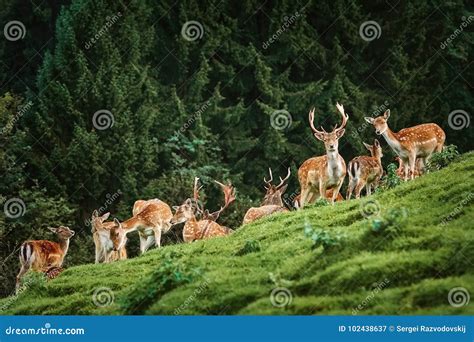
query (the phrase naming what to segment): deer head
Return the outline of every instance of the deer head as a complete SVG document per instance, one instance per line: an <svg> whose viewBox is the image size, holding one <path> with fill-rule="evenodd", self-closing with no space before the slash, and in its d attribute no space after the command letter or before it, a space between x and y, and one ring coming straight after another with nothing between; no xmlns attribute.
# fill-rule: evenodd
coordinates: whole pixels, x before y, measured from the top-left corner
<svg viewBox="0 0 474 342"><path fill-rule="evenodd" d="M113 251L117 251L124 247L127 241L126 233L120 222L116 217L113 221L115 225L111 227L110 232L110 239L112 240L113 246Z"/></svg>
<svg viewBox="0 0 474 342"><path fill-rule="evenodd" d="M54 233L62 240L67 240L74 236L75 232L68 227L64 226L57 227L59 228L48 227L48 229Z"/></svg>
<svg viewBox="0 0 474 342"><path fill-rule="evenodd" d="M364 145L370 153L372 157L377 158L381 158L383 157L382 148L378 140L376 139L374 139L374 145L370 145L364 142Z"/></svg>
<svg viewBox="0 0 474 342"><path fill-rule="evenodd" d="M388 127L388 126L387 122L390 116L390 109L386 110L384 114L375 118L369 117L365 117L364 119L369 123L373 125L375 129L377 135L381 135L387 131Z"/></svg>
<svg viewBox="0 0 474 342"><path fill-rule="evenodd" d="M338 152L338 140L344 135L345 131L345 127L347 123L348 116L344 111L344 107L338 103L336 105L338 111L342 116L342 122L340 126L335 126L331 132L326 132L322 126L321 129L323 130L317 130L314 125L314 117L315 107L309 113L309 123L315 137L319 140L323 141L327 152Z"/></svg>
<svg viewBox="0 0 474 342"><path fill-rule="evenodd" d="M99 212L96 210L94 210L93 214L92 212L91 224L92 228L92 232L94 232L102 228L103 227L103 223L107 220L110 215L110 212L108 212L101 216L99 216Z"/></svg>
<svg viewBox="0 0 474 342"><path fill-rule="evenodd" d="M291 174L290 168L288 168L288 174L283 180L280 176L280 182L277 186L272 184L273 179L272 172L271 168L269 168L270 179L267 181L265 177L264 178L266 193L262 205L275 205L284 206L281 198L285 191L288 185L285 183L289 178Z"/></svg>
<svg viewBox="0 0 474 342"><path fill-rule="evenodd" d="M193 192L193 198L188 198L182 205L178 206L173 206L175 213L170 221L171 225L173 225L185 222L188 220L193 218L197 214L203 214L203 209L201 206L199 191L202 189L202 186L199 186L199 178L195 177L194 181Z"/></svg>

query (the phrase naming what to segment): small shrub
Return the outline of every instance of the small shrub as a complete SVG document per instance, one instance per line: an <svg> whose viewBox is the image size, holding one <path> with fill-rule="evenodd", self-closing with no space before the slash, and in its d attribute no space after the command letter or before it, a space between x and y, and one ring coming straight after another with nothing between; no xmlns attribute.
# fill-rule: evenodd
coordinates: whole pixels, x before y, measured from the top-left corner
<svg viewBox="0 0 474 342"><path fill-rule="evenodd" d="M453 145L448 145L443 148L444 149L440 152L433 153L427 166L428 171L434 171L438 170L447 166L454 161L459 158L459 153L457 149L457 146Z"/></svg>
<svg viewBox="0 0 474 342"><path fill-rule="evenodd" d="M306 225L304 232L305 236L311 239L313 243L312 247L313 249L322 246L324 250L326 250L339 245L343 237L342 235L333 235L329 233L325 230L321 228L315 229L309 225Z"/></svg>
<svg viewBox="0 0 474 342"><path fill-rule="evenodd" d="M255 240L251 239L253 240L246 240L245 244L244 245L236 254L238 256L240 256L245 255L250 253L259 252L261 249L261 245L259 241Z"/></svg>
<svg viewBox="0 0 474 342"><path fill-rule="evenodd" d="M389 236L393 236L398 234L403 228L406 224L406 221L408 213L406 208L391 208L381 217L375 218L371 220L371 229L374 233L381 234Z"/></svg>
<svg viewBox="0 0 474 342"><path fill-rule="evenodd" d="M402 181L398 176L396 172L398 168L397 164L392 163L387 166L387 173L382 177L380 185L377 189L377 192L382 192L385 190L391 189L401 184L403 182Z"/></svg>

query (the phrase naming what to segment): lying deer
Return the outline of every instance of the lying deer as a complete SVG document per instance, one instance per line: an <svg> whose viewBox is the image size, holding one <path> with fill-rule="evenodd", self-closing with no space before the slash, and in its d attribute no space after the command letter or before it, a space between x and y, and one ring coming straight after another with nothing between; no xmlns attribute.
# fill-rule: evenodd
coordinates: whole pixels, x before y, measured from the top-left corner
<svg viewBox="0 0 474 342"><path fill-rule="evenodd" d="M279 212L284 212L288 210L283 203L282 198L281 198L286 189L288 185L285 183L289 178L291 174L290 168L288 168L288 172L287 176L283 180L280 176L280 182L277 186L270 184L273 180L272 172L270 168L269 169L270 179L267 181L265 177L264 178L266 194L262 203L260 207L253 207L248 210L245 215L243 220L243 224L247 224L263 217L268 216L274 213Z"/></svg>
<svg viewBox="0 0 474 342"><path fill-rule="evenodd" d="M437 124L431 123L423 124L403 129L396 133L391 131L387 123L390 116L390 110L387 110L383 115L375 118L369 117L365 117L366 121L374 126L377 135L382 135L390 146L403 162L404 174L404 180L408 180L408 177L415 179L416 159L420 158L422 167L426 165L433 152L441 152L446 138L445 132Z"/></svg>
<svg viewBox="0 0 474 342"><path fill-rule="evenodd" d="M297 209L301 208L301 194L299 194L294 198L293 202L293 206L296 210ZM332 198L333 193L333 189L328 189L327 191L326 189L326 194L325 198ZM340 192L336 197L335 201L338 202L343 201L344 199Z"/></svg>
<svg viewBox="0 0 474 342"><path fill-rule="evenodd" d="M70 238L76 233L69 228L64 226L61 226L57 228L47 228L57 235L59 239L59 243L46 240L34 240L26 241L21 245L19 258L21 266L20 270L16 278L16 291L20 290L20 285L21 279L26 272L31 269L37 272L47 272L51 267L60 268L62 266L64 259L69 247Z"/></svg>
<svg viewBox="0 0 474 342"><path fill-rule="evenodd" d="M333 193L330 200L332 205L338 196L346 174L346 167L344 159L338 152L338 141L344 134L348 116L344 111L344 107L337 103L336 106L338 111L342 116L342 123L339 127L337 126L329 133L322 128L321 132L314 127L314 107L309 113L309 123L315 137L319 140L324 142L326 151L326 155L307 159L301 166L298 171L298 176L301 189L301 195L300 204L302 209L308 203L315 202L318 198L326 196L327 189L333 189Z"/></svg>
<svg viewBox="0 0 474 342"><path fill-rule="evenodd" d="M215 222L223 211L235 200L235 190L231 184L225 185L216 181L223 191L225 200L223 205L218 211L211 213L203 208L200 208L199 201L199 190L203 187L198 187L199 178L196 177L194 183L194 194L193 199L189 198L180 206L172 207L175 209L175 213L171 221L173 225L185 222L185 225L183 229L183 238L184 242L191 242L197 240L220 236L230 235L234 231L227 227L220 225ZM196 216L200 216L199 220Z"/></svg>
<svg viewBox="0 0 474 342"><path fill-rule="evenodd" d="M348 201L355 189L355 197L360 198L361 190L365 187L367 196L371 195L371 190L376 188L379 183L381 178L383 175L383 169L381 159L383 155L381 146L378 140L374 139L374 145L369 145L364 142L364 146L369 150L371 156L360 156L356 157L349 162L347 170L349 177L349 181L346 198Z"/></svg>
<svg viewBox="0 0 474 342"><path fill-rule="evenodd" d="M111 238L111 228L115 226L115 222L105 222L111 214L108 212L101 216L96 209L92 214L91 222L92 226L93 239L95 246L95 263L107 263L119 260L127 259L127 254L125 244L118 251L114 251L114 247L113 242Z"/></svg>
<svg viewBox="0 0 474 342"><path fill-rule="evenodd" d="M140 242L140 250L141 254L145 253L154 243L159 248L161 245L161 237L162 233L167 233L172 226L170 222L173 215L170 207L164 202L158 199L154 199L146 201L140 200L135 202L133 209L133 216L125 221L120 223L117 219L114 219L114 225L110 231L110 236L113 243L113 251L120 251L125 245L127 235L134 231L138 231Z"/></svg>

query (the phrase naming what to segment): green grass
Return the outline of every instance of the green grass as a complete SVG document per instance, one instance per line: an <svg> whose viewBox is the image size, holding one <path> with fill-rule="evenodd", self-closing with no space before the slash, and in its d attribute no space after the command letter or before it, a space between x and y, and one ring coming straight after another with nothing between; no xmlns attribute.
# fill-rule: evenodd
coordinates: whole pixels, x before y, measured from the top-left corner
<svg viewBox="0 0 474 342"><path fill-rule="evenodd" d="M464 287L474 298L474 213L473 209L474 153L468 153L450 166L371 197L379 206L381 219L405 207L407 214L405 219L400 218L397 228L373 231L373 217L365 219L360 208L368 199L346 201L330 206L319 206L296 212L278 214L238 229L232 236L187 244L167 246L136 258L111 264L90 264L68 268L61 276L50 282L37 281L17 297L0 300L1 314L176 314L351 314L358 307L358 314L474 314L473 303L456 308L448 303L448 292L455 287ZM100 287L110 288L115 299L111 305L100 307L93 303L93 292ZM292 296L291 302L282 307L272 305L270 298L273 288L285 287ZM304 230L309 227L319 234L315 241ZM445 226L440 223L452 213L452 218ZM319 239L324 239L324 243L313 243Z"/></svg>

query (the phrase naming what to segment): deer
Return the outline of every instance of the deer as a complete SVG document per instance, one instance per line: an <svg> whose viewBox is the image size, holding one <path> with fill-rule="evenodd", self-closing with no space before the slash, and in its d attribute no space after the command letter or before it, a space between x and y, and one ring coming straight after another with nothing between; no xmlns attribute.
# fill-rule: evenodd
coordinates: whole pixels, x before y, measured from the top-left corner
<svg viewBox="0 0 474 342"><path fill-rule="evenodd" d="M322 130L317 130L314 125L314 119L315 107L309 113L309 123L315 138L324 142L326 155L311 158L305 161L300 167L298 171L298 176L301 189L300 205L302 209L306 204L314 202L321 197L326 198L326 193L327 189L332 189L333 191L330 201L333 205L338 195L346 174L346 166L344 160L338 151L338 141L344 134L346 125L348 120L348 116L344 111L344 107L337 102L336 107L342 118L342 122L340 126L336 125L331 132L326 132L323 127Z"/></svg>
<svg viewBox="0 0 474 342"><path fill-rule="evenodd" d="M299 209L301 208L301 194L299 194L294 198L293 203L293 208L298 210ZM333 189L328 189L327 191L326 189L326 194L325 198L332 198L333 193ZM334 201L339 202L344 200L344 197L339 193Z"/></svg>
<svg viewBox="0 0 474 342"><path fill-rule="evenodd" d="M114 225L110 230L110 235L113 245L113 251L119 251L124 247L127 240L127 235L132 232L138 231L140 242L140 253L143 254L155 243L157 248L161 248L161 235L166 233L170 230L172 226L170 222L173 215L170 206L164 202L158 199L152 199L150 200L137 200L134 204L132 213L132 217L122 222L114 217Z"/></svg>
<svg viewBox="0 0 474 342"><path fill-rule="evenodd" d="M19 258L21 266L20 270L16 278L16 293L20 290L21 279L28 270L32 269L33 271L46 273L50 268L61 268L65 257L69 248L70 238L76 233L68 227L64 226L58 227L49 227L48 229L58 236L59 242L55 242L47 240L29 240L22 243L20 250Z"/></svg>
<svg viewBox="0 0 474 342"><path fill-rule="evenodd" d="M355 199L361 198L360 197L361 190L365 187L366 191L366 196L370 196L372 189L377 187L383 175L383 169L381 159L383 157L382 148L379 141L375 138L374 145L370 145L364 142L366 149L370 152L371 156L357 156L348 163L347 172L349 176L349 182L346 197L348 201L355 189Z"/></svg>
<svg viewBox="0 0 474 342"><path fill-rule="evenodd" d="M99 216L99 212L96 209L92 214L91 223L92 227L93 239L95 246L95 263L107 263L119 260L127 259L127 253L125 243L118 251L114 251L113 242L111 238L111 228L115 226L115 222L109 221L110 222L105 222L109 217L111 213L108 212L101 216Z"/></svg>
<svg viewBox="0 0 474 342"><path fill-rule="evenodd" d="M263 178L265 185L266 193L263 201L259 207L253 207L248 210L245 215L243 220L243 224L247 224L263 217L268 216L274 213L280 212L284 212L289 211L284 205L282 200L282 196L286 190L288 184L285 183L289 178L291 174L290 168L288 168L288 172L285 178L280 178L280 183L276 186L272 184L273 178L272 171L270 167L269 169L270 180L269 178L268 182L265 177Z"/></svg>
<svg viewBox="0 0 474 342"><path fill-rule="evenodd" d="M414 179L415 175L416 163L417 158L420 158L420 164L422 168L426 165L433 152L441 152L443 148L446 137L445 133L441 127L434 123L427 123L405 128L396 133L390 130L387 122L390 116L389 108L383 115L375 118L371 117L365 117L366 121L374 126L377 135L382 135L393 150L403 162L404 174L403 180Z"/></svg>
<svg viewBox="0 0 474 342"><path fill-rule="evenodd" d="M199 178L196 177L194 181L193 198L187 198L182 205L173 207L175 213L171 221L173 225L185 222L183 230L183 239L185 243L189 243L198 240L229 235L234 231L227 227L221 225L215 222L223 211L235 200L235 189L231 184L225 185L217 181L214 182L221 187L224 194L224 205L218 210L212 213L200 206L199 191L203 188L198 186Z"/></svg>

